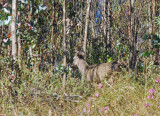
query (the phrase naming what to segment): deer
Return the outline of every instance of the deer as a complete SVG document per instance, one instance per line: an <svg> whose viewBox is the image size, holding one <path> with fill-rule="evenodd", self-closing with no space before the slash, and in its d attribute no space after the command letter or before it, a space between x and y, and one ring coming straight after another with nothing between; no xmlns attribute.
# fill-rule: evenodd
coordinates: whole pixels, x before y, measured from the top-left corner
<svg viewBox="0 0 160 116"><path fill-rule="evenodd" d="M76 67L77 68L78 68L82 76L87 82L91 82L92 83L94 82L98 84L99 82L100 84L102 80L108 80L111 75L116 72L120 72L121 71L121 67L119 66L121 66L117 61L113 62L99 64L89 65L88 64L84 58L85 58L85 54L84 51L77 51L75 57L74 55L72 66L71 66L73 69L74 71Z"/></svg>

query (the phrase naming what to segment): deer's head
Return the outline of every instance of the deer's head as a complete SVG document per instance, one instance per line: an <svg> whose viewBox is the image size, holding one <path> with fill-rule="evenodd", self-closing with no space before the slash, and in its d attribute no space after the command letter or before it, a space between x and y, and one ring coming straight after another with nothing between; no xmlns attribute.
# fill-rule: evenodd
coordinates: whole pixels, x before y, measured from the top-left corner
<svg viewBox="0 0 160 116"><path fill-rule="evenodd" d="M71 67L74 69L79 65L79 61L80 59L84 59L85 55L84 51L77 51L74 57L73 58L73 62Z"/></svg>

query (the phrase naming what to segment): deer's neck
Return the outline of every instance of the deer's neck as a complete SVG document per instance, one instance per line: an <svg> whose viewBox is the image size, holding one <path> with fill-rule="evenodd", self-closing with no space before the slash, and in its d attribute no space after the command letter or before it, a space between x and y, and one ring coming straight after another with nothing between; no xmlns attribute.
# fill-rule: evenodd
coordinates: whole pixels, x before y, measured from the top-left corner
<svg viewBox="0 0 160 116"><path fill-rule="evenodd" d="M87 62L83 59L79 59L79 61L78 66L79 70L83 76L85 76L88 66L89 66Z"/></svg>

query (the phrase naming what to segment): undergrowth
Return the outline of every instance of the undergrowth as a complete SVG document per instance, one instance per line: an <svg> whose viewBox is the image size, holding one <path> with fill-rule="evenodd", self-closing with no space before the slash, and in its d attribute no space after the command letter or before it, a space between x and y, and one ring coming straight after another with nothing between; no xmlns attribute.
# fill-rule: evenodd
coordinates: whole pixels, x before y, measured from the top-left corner
<svg viewBox="0 0 160 116"><path fill-rule="evenodd" d="M60 115L71 116L87 115L94 116L154 116L152 115L159 116L160 114L160 78L159 71L154 72L150 71L147 73L142 73L135 77L132 73L125 71L113 77L113 83L105 81L99 84L95 84L90 86L85 82L81 82L81 80L77 77L73 77L72 72L68 72L65 91L62 87L62 74L53 73L52 71L47 72L37 71L39 70L32 71L26 68L22 70L20 77L12 74L10 69L7 69L7 71L1 71L0 78L0 115L5 116L15 116L24 115L31 116L29 115L47 116L55 115L62 116Z"/></svg>

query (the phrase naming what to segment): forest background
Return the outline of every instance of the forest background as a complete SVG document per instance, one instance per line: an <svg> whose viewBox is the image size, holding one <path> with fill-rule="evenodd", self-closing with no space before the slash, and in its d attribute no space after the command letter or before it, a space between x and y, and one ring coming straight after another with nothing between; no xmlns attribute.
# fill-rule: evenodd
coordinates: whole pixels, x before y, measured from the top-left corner
<svg viewBox="0 0 160 116"><path fill-rule="evenodd" d="M145 115L147 116L160 114L160 90L159 86L160 76L159 58L160 34L160 0L0 0L0 59L0 104L0 111L1 115L87 115ZM112 62L117 60L126 66L123 71L114 77L114 83L102 83L89 89L86 83L80 82L81 76L79 72L72 71L70 67L73 61L74 56L78 47L85 51L88 64L97 64L107 62Z"/></svg>

